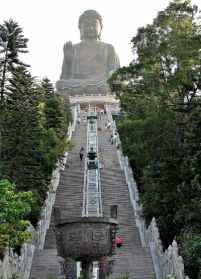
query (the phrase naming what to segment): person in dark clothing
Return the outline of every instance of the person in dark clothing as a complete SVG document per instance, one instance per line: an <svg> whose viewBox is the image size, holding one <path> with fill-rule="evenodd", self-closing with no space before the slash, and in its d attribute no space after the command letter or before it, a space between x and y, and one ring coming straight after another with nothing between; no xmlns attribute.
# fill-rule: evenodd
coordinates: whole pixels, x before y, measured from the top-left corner
<svg viewBox="0 0 201 279"><path fill-rule="evenodd" d="M109 141L112 145L114 141L113 140L114 136L113 138L113 134L111 134L110 137Z"/></svg>
<svg viewBox="0 0 201 279"><path fill-rule="evenodd" d="M84 148L82 146L79 153L80 158L81 162L83 160L84 152Z"/></svg>

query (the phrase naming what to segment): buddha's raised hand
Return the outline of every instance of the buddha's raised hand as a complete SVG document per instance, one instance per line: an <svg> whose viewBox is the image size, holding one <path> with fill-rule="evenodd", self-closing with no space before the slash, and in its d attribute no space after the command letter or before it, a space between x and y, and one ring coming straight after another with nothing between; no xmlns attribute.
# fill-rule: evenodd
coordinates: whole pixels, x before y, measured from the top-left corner
<svg viewBox="0 0 201 279"><path fill-rule="evenodd" d="M67 61L71 61L73 56L73 46L71 41L69 41L65 43L63 48L64 54L64 56Z"/></svg>

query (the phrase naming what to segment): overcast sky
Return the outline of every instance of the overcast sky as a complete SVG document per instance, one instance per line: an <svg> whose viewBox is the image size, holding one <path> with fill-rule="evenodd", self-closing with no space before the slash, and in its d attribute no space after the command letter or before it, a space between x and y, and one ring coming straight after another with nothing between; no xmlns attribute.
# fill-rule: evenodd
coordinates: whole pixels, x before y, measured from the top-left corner
<svg viewBox="0 0 201 279"><path fill-rule="evenodd" d="M0 5L1 9L0 16L0 23L10 18L15 19L23 29L24 34L29 40L28 46L29 54L24 55L23 60L31 65L31 71L33 75L41 78L46 76L54 82L58 79L60 75L63 56L63 44L67 41L71 41L76 44L80 39L78 25L78 18L86 9L95 9L100 13L103 19L102 41L113 44L120 58L121 65L128 65L133 58L131 50L130 40L136 33L138 28L147 24L151 23L156 16L158 11L162 10L169 4L169 0L0 0ZM196 3L201 10L201 0L194 0L191 2Z"/></svg>

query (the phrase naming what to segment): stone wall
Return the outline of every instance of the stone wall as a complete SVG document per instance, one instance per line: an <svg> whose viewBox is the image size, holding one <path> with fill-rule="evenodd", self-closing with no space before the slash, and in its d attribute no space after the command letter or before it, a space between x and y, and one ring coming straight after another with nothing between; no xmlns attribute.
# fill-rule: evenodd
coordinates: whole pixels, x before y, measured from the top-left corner
<svg viewBox="0 0 201 279"><path fill-rule="evenodd" d="M178 247L176 241L173 242L166 251L163 252L163 249L158 228L154 217L148 228L146 226L145 221L143 217L143 208L140 202L138 190L136 183L134 179L133 172L129 164L128 157L123 155L121 148L121 142L118 133L117 133L118 137L116 142L118 157L121 169L124 171L129 192L131 202L134 212L137 228L138 226L142 246L149 249L152 257L156 278L157 279L189 279L189 277L185 275L184 270L184 266L182 257L178 253ZM107 112L109 115L109 120L113 124L111 125L113 133L117 132L115 122L112 119L111 111L110 110L110 106L107 106Z"/></svg>
<svg viewBox="0 0 201 279"><path fill-rule="evenodd" d="M6 279L10 277L14 274L18 274L20 279L28 279L29 277L34 252L36 248L43 249L45 238L46 232L49 227L52 208L54 204L55 196L56 189L58 185L60 174L60 169L62 164L61 162L53 172L52 178L45 202L41 212L41 217L35 230L31 225L28 230L32 232L32 243L26 243L22 246L21 251L21 255L14 254L11 249L6 252L3 262L0 260L0 276L3 276L3 279Z"/></svg>
<svg viewBox="0 0 201 279"><path fill-rule="evenodd" d="M35 249L43 249L47 230L49 227L52 209L55 201L56 190L59 183L60 176L60 172L64 167L66 163L68 155L68 152L65 152L64 157L63 155L62 161L58 162L55 170L53 171L48 193L41 212L41 217L35 230L31 225L28 230L32 232L32 243L26 243L22 246L21 251L21 255L19 256L13 253L11 249L6 251L3 261L0 260L0 279L10 279L11 276L18 273L19 279L27 279L29 278L32 262L33 257ZM69 125L67 137L69 139L71 139L73 131L75 130L76 121L77 117L77 107L75 106L72 110L73 117L73 121L72 125Z"/></svg>

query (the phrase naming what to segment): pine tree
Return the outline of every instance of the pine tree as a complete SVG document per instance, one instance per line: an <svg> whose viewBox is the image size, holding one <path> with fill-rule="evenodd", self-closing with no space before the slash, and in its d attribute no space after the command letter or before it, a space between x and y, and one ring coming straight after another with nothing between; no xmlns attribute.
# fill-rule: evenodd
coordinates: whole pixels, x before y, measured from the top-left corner
<svg viewBox="0 0 201 279"><path fill-rule="evenodd" d="M44 78L41 83L41 86L44 93L44 101L45 103L44 110L46 121L45 125L46 129L53 128L59 137L60 137L61 132L63 125L64 122L63 113L60 102L59 97L56 95L55 94L54 89L52 84L48 78Z"/></svg>
<svg viewBox="0 0 201 279"><path fill-rule="evenodd" d="M70 112L69 105L64 99L59 96L55 94L53 86L48 78L44 78L41 83L42 95L43 93L42 103L40 103L40 107L41 123L43 127L45 132L44 131L43 138L41 144L42 151L44 155L44 160L43 165L44 171L49 178L52 172L56 165L58 159L63 153L65 149L69 144L66 138L67 128L68 130L68 124L70 120Z"/></svg>
<svg viewBox="0 0 201 279"><path fill-rule="evenodd" d="M19 54L28 52L27 49L27 43L28 39L25 38L22 32L23 32L20 26L12 19L7 20L9 21L4 21L4 23L0 25L0 76L1 74L0 84L1 104L4 100L4 96L6 88L6 83L9 77L8 78L10 72L12 72L15 67L19 65L25 65L19 58Z"/></svg>
<svg viewBox="0 0 201 279"><path fill-rule="evenodd" d="M43 169L43 154L41 150L41 140L44 132L42 128L39 124L40 117L38 107L40 100L40 95L38 96L34 81L34 80L24 66L20 66L13 71L13 77L9 80L10 84L8 88L9 92L9 96L7 98L7 104L4 113L4 118L2 136L2 156L1 165L3 178L7 178L11 181L15 182L18 191L24 191L31 190L34 194L36 204L35 205L34 212L32 209L33 218L35 223L40 210L39 206L41 206L45 198L47 189L47 179L44 174Z"/></svg>

